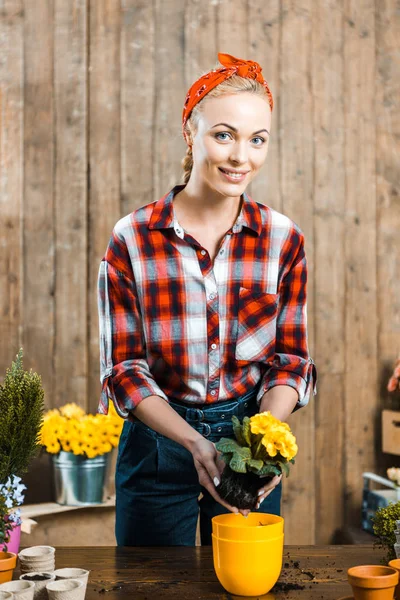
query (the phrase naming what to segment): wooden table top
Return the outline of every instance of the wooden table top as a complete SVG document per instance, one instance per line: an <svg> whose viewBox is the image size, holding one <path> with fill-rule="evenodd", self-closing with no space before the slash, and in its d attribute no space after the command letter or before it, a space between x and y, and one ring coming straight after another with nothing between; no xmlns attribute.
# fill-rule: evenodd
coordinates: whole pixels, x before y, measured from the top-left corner
<svg viewBox="0 0 400 600"><path fill-rule="evenodd" d="M172 599L177 600L229 600L246 598L227 593L220 584L214 572L211 547L179 547L56 547L56 568L69 567L78 567L90 570L86 600L120 600L130 598L134 600ZM265 599L335 600L351 594L351 588L347 581L347 568L362 564L379 564L385 552L370 545L326 546L285 546L282 570L276 586L267 594L259 597ZM297 585L300 589L293 589Z"/></svg>

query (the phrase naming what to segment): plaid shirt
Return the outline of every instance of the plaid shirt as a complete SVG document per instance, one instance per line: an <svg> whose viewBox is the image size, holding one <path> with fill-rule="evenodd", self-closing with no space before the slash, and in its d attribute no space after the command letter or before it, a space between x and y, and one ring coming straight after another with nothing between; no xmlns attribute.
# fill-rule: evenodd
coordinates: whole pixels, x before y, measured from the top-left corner
<svg viewBox="0 0 400 600"><path fill-rule="evenodd" d="M144 398L152 395L179 400L189 405L210 404L240 397L259 384L258 403L266 391L277 385L285 384L297 390L299 398L294 411L307 404L313 389L315 395L316 370L307 347L306 281L307 272L303 235L298 226L287 217L264 205L257 203L244 193L241 211L233 227L226 233L213 264L207 251L179 225L174 213L173 196L185 186L178 185L158 201L139 208L116 223L99 270L98 297L100 334L101 396L98 411L107 415L109 397L122 417L127 417Z"/></svg>

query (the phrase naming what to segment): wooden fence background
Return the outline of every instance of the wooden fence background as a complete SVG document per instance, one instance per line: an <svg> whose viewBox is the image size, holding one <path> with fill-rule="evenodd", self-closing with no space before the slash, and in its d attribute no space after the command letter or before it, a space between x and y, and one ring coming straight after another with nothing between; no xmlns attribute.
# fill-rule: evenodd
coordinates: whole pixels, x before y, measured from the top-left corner
<svg viewBox="0 0 400 600"><path fill-rule="evenodd" d="M399 152L400 12L395 0L0 0L0 211L1 227L0 280L0 368L2 374L23 345L26 369L32 367L42 375L48 407L74 401L94 412L100 392L96 283L99 264L116 220L140 206L157 199L179 181L185 146L181 133L181 110L187 88L203 71L214 67L218 50L260 62L276 101L267 166L249 190L253 198L289 215L304 229L310 270L309 299L309 330L311 350L319 369L319 393L309 406L294 415L291 423L299 441L300 455L284 490L283 514L286 520L286 544L328 543L337 527L359 521L363 470L383 470L379 434L380 412L384 402L386 377L400 347L400 251Z"/></svg>

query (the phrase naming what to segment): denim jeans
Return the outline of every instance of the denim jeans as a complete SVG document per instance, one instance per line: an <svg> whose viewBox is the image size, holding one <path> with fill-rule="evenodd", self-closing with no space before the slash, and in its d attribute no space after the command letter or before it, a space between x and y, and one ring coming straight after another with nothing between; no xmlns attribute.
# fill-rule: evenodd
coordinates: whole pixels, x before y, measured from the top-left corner
<svg viewBox="0 0 400 600"><path fill-rule="evenodd" d="M215 500L199 482L191 453L180 444L156 432L137 419L134 423L125 420L119 444L116 471L116 538L118 546L194 546L198 516L200 510L200 532L202 545L211 545L212 517L229 511ZM258 412L256 402L257 388L234 401L228 401L215 404L193 407L171 400L170 404L187 422L209 440L216 443L221 437L234 437L231 418L234 414L241 420ZM280 515L282 483L279 483L264 501L258 511ZM198 500L201 491L203 496Z"/></svg>

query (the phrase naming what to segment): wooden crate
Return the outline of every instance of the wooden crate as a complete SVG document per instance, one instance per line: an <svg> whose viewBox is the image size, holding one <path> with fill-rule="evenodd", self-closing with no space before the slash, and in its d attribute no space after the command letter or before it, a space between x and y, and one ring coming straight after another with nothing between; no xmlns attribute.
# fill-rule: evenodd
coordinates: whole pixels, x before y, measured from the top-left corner
<svg viewBox="0 0 400 600"><path fill-rule="evenodd" d="M384 410L382 412L382 451L389 454L400 455L400 411Z"/></svg>

